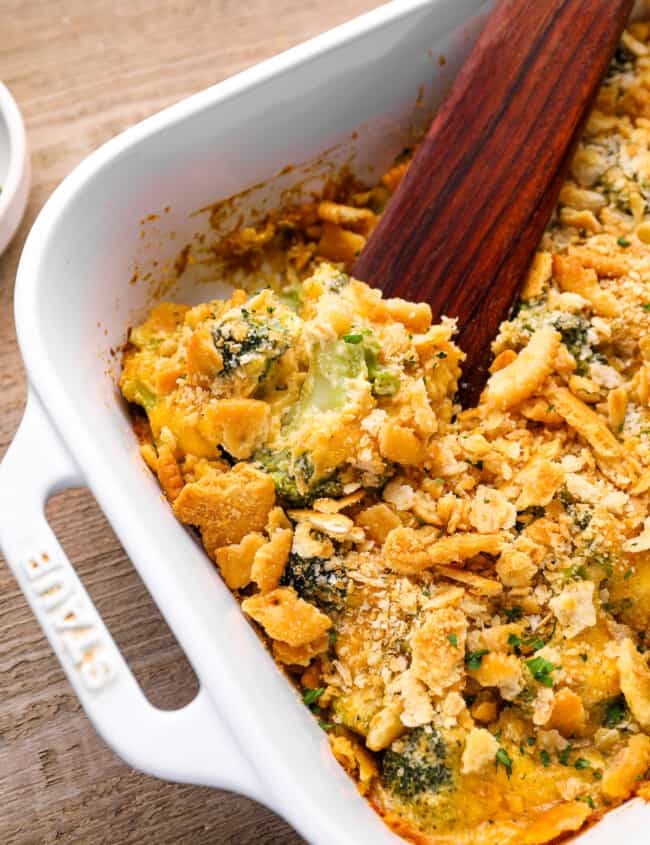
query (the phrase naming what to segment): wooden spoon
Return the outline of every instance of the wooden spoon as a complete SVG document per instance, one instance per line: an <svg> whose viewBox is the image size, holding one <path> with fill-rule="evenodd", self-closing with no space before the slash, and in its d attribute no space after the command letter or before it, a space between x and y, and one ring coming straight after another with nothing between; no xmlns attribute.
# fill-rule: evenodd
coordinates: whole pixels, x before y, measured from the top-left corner
<svg viewBox="0 0 650 845"><path fill-rule="evenodd" d="M627 20L634 0L500 0L373 234L351 271L354 276L382 289L385 294L430 303L435 320L444 315L458 318L458 342L467 356L459 392L463 405L475 404L487 378L491 344L501 322L509 316L527 268L554 208L574 147Z"/></svg>

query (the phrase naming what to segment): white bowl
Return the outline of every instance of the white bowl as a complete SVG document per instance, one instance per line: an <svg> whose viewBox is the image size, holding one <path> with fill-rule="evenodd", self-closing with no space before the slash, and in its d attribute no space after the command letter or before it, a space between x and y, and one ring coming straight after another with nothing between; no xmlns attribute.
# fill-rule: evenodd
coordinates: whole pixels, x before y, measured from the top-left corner
<svg viewBox="0 0 650 845"><path fill-rule="evenodd" d="M187 270L174 289L153 288L145 281L148 272L161 284L183 244L215 235L209 224L209 204L263 182L233 207L232 218L283 202L282 190L299 181L305 193L330 172L325 164L281 172L286 165L323 159L348 164L361 176L373 181L407 142L411 125L425 126L480 30L490 4L481 0L398 0L174 106L120 135L85 160L52 195L32 228L19 265L16 288L16 324L31 389L24 420L0 468L0 543L4 554L87 713L101 735L130 764L159 777L235 790L265 803L288 820L312 845L387 845L401 841L380 822L330 755L326 736L278 670L200 546L176 520L150 472L143 466L128 417L114 387L119 364L113 352L124 342L127 327L143 317L157 297L198 303L216 292ZM52 491L74 485L88 485L187 655L202 685L197 698L181 711L161 712L147 701L44 517L44 503ZM612 825L629 845L647 842L650 808L635 800L584 835L590 843L610 843Z"/></svg>
<svg viewBox="0 0 650 845"><path fill-rule="evenodd" d="M30 181L30 164L24 124L18 107L7 87L0 82L0 255L2 253L15 233L23 217L28 197Z"/></svg>

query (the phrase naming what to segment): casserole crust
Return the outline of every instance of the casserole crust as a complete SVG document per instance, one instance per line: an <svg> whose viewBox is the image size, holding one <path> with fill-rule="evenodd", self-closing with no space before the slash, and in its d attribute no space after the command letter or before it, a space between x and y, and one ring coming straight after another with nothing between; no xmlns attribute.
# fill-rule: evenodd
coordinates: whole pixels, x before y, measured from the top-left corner
<svg viewBox="0 0 650 845"><path fill-rule="evenodd" d="M626 31L526 281L516 315L502 326L494 345L492 375L477 408L462 412L453 401L464 357L453 341L453 321L432 325L428 306L387 299L345 274L408 165L409 152L370 190L347 179L310 204L273 213L256 227L239 230L215 248L226 267L243 268L256 289L192 308L164 303L130 334L120 384L124 397L147 412L137 423L142 452L181 521L199 529L207 552L328 734L333 752L394 830L416 842L544 843L577 830L635 793L650 796L650 674L645 653L650 611L650 340L650 150L650 27L636 22Z"/></svg>

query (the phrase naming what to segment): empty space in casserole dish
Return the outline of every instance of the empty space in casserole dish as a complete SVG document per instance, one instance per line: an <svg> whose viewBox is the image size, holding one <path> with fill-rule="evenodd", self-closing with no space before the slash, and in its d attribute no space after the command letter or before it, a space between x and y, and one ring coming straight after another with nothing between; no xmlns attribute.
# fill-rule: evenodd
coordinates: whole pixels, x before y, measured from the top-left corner
<svg viewBox="0 0 650 845"><path fill-rule="evenodd" d="M432 3L399 3L359 24L305 46L189 100L125 133L86 161L54 195L31 234L21 267L17 303L18 334L31 380L121 540L218 709L261 779L266 800L313 842L398 842L372 813L330 755L326 738L277 670L198 543L176 521L155 480L142 463L129 420L115 387L127 328L139 321L158 298L196 304L215 295L208 266L190 267L176 279L174 265L185 243L212 242L219 237L210 224L210 206L255 185L260 186L232 205L233 219L223 219L223 230L280 205L287 190L294 187L293 202L345 165L371 184L417 130L426 125L482 25L491 4L474 0L442 0Z"/></svg>

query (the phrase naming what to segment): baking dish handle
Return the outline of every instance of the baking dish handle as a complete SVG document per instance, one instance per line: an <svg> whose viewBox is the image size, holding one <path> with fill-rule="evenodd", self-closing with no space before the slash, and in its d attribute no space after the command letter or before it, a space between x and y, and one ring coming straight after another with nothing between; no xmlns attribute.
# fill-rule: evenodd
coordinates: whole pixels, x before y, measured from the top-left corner
<svg viewBox="0 0 650 845"><path fill-rule="evenodd" d="M0 467L0 545L6 559L91 721L104 740L133 767L164 779L219 787L261 799L259 780L224 725L205 689L201 689L193 701L176 711L162 711L148 702L45 518L44 510L48 497L60 489L84 485L84 479L46 415L35 393L30 390L24 417Z"/></svg>

